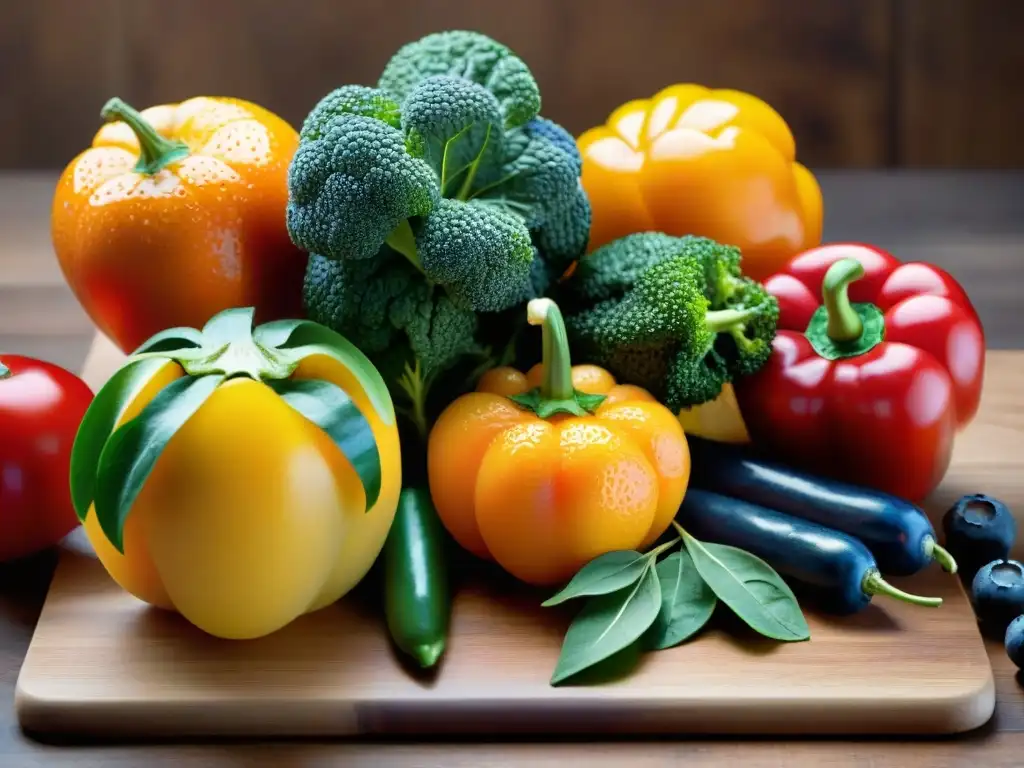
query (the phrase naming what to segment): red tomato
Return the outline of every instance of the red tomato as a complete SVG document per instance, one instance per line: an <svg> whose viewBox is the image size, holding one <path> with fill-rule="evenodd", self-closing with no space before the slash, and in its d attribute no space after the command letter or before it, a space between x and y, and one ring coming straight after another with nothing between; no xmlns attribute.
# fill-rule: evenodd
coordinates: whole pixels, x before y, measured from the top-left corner
<svg viewBox="0 0 1024 768"><path fill-rule="evenodd" d="M78 521L71 501L69 475L71 449L80 423L93 397L92 391L79 377L56 365L15 355L0 356L0 562L30 555L54 545L77 526Z"/></svg>

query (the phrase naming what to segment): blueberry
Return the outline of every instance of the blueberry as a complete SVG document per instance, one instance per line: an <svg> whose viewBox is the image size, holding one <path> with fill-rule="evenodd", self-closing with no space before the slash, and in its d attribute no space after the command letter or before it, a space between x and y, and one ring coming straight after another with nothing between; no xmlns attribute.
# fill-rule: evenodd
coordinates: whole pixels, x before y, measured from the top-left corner
<svg viewBox="0 0 1024 768"><path fill-rule="evenodd" d="M942 521L946 542L946 548L956 560L962 573L968 578L985 564L1008 557L1017 533L1017 523L1011 512L1003 502L983 494L973 494L961 497L946 513Z"/></svg>
<svg viewBox="0 0 1024 768"><path fill-rule="evenodd" d="M1000 559L989 563L981 568L974 577L972 585L972 600L978 619L991 628L998 628L1000 632L1016 617L1024 613L1024 565L1015 560Z"/></svg>
<svg viewBox="0 0 1024 768"><path fill-rule="evenodd" d="M1007 654L1011 661L1019 668L1024 669L1024 614L1014 619L1007 628L1005 635L1005 646Z"/></svg>

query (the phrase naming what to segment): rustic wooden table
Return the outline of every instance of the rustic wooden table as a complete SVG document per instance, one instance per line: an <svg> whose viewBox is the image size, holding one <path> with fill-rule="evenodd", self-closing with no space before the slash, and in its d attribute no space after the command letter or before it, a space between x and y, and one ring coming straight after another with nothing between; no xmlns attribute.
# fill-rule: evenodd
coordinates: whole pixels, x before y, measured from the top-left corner
<svg viewBox="0 0 1024 768"><path fill-rule="evenodd" d="M987 641L997 684L997 710L991 722L970 734L939 740L692 740L516 743L306 742L131 745L38 743L21 733L12 710L15 680L39 614L57 556L53 551L19 564L0 566L0 766L74 766L254 765L311 765L463 766L560 765L569 759L581 759L593 766L716 765L741 762L747 768L774 766L898 766L902 768L981 765L991 768L1020 765L1024 748L1024 691L999 642ZM820 174L826 201L826 239L860 239L889 249L904 260L925 259L949 269L961 281L978 307L991 349L1023 349L1020 290L1024 279L1024 173L916 172L894 174L839 172ZM91 325L63 282L49 243L48 214L55 173L0 175L0 351L31 354L79 371L92 337Z"/></svg>

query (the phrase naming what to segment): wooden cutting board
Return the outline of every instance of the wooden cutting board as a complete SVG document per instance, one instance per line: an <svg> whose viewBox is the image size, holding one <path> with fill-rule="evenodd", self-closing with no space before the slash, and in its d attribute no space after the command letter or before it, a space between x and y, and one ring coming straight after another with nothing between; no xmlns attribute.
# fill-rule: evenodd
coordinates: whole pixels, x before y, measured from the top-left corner
<svg viewBox="0 0 1024 768"><path fill-rule="evenodd" d="M810 642L782 645L759 638L728 621L720 621L693 641L673 649L622 660L625 673L597 685L551 688L548 683L572 609L540 609L541 594L522 590L496 579L467 579L456 595L449 649L437 674L428 679L411 676L392 652L378 610L358 593L261 640L242 642L218 641L199 632L178 616L148 608L116 587L92 555L70 550L63 554L18 681L15 707L26 731L118 737L223 736L347 736L363 734L705 734L938 734L970 730L990 719L994 706L993 674L970 607L958 580L935 567L896 584L919 593L941 595L946 603L934 611L879 598L860 615L839 619L809 613ZM1024 353L991 353L981 413L957 444L953 467L929 507L935 520L956 497L969 492L990 492L1024 511ZM91 385L98 386L120 360L107 341L99 339L84 372Z"/></svg>

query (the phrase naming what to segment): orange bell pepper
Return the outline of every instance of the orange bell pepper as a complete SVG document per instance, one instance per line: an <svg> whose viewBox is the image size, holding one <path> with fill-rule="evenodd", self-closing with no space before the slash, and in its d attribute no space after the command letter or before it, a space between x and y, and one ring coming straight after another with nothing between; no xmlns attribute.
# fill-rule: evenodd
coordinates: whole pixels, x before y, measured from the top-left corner
<svg viewBox="0 0 1024 768"><path fill-rule="evenodd" d="M582 183L590 199L592 211L590 250L630 233L654 230L677 236L689 234L699 235L742 248L744 273L759 281L778 271L791 256L820 243L823 217L822 194L814 176L795 159L795 141L784 119L767 103L749 94L733 90L713 90L694 84L677 84L664 89L651 98L631 101L614 110L604 125L589 129L577 141L583 158Z"/></svg>
<svg viewBox="0 0 1024 768"><path fill-rule="evenodd" d="M428 473L432 499L445 527L464 548L482 558L492 559L517 579L536 585L553 585L567 580L591 559L612 550L646 548L665 532L678 509L689 481L690 457L683 429L673 413L640 387L617 384L609 372L592 365L571 366L564 324L559 309L550 299L535 299L528 304L529 323L543 326L543 361L526 374L508 367L495 368L482 375L476 389L451 403L436 421L428 440Z"/></svg>
<svg viewBox="0 0 1024 768"><path fill-rule="evenodd" d="M283 119L256 105L237 99L197 97L178 104L158 105L139 112L114 98L101 111L107 121L87 148L66 167L56 187L51 214L52 243L67 282L90 318L123 352L130 352L153 335L169 327L201 327L218 312L240 306L254 306L258 322L302 316L301 297L306 257L289 239L285 219L288 166L299 142L297 132Z"/></svg>

